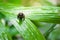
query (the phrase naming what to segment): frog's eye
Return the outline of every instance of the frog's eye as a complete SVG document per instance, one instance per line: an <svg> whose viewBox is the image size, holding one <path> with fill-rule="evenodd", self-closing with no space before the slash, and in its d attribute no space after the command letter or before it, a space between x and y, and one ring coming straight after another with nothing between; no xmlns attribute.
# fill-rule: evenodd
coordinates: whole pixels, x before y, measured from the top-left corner
<svg viewBox="0 0 60 40"><path fill-rule="evenodd" d="M23 20L21 19L25 18L25 15L23 13L19 13L17 16L18 19Z"/></svg>

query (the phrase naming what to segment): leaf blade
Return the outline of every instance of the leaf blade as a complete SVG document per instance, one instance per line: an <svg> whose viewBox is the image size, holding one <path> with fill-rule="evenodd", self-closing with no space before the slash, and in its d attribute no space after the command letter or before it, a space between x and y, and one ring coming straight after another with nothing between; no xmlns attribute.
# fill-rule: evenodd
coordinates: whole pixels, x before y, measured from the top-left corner
<svg viewBox="0 0 60 40"><path fill-rule="evenodd" d="M45 40L45 39L42 34L41 34L33 23L28 19L26 19L20 26L16 21L15 24L13 24L19 33L22 35L25 40Z"/></svg>

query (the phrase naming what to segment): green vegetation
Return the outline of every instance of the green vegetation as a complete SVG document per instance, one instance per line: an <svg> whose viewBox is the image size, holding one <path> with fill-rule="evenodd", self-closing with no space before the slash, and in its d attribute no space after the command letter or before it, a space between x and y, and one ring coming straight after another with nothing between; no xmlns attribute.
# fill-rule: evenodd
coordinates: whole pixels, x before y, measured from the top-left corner
<svg viewBox="0 0 60 40"><path fill-rule="evenodd" d="M29 0L0 0L0 40L60 40L60 30L59 32L60 28L60 7L59 6L55 6L51 3L46 0L39 0L41 1L37 0L33 1L35 0L30 1L32 0L27 1ZM19 16L20 19L18 19L18 16L19 13L23 13L23 15L19 14L22 16ZM36 2L38 4L40 4L35 6L34 6ZM24 18L23 16L24 14Z"/></svg>

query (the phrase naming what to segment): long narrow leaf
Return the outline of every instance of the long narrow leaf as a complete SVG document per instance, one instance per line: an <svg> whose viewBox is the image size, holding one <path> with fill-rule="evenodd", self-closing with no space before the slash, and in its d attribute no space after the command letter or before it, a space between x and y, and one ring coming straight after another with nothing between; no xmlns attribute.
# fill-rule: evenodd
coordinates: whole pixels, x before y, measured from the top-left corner
<svg viewBox="0 0 60 40"><path fill-rule="evenodd" d="M0 20L0 40L12 40L11 37L8 32L6 28L5 29L5 25L3 25L3 24Z"/></svg>
<svg viewBox="0 0 60 40"><path fill-rule="evenodd" d="M25 40L45 40L45 39L41 33L40 33L36 27L29 19L25 19L25 21L22 21L24 22L20 25L15 21L13 21L13 24L17 30L23 37Z"/></svg>
<svg viewBox="0 0 60 40"><path fill-rule="evenodd" d="M44 6L42 7L18 7L12 8L12 11L11 9L5 10L7 13L8 11L7 15L8 13L9 15L7 17L11 14L9 14L10 13L16 14L16 15L20 12L24 13L25 17L31 19L29 20L38 21L51 23L59 23L60 24L59 20L60 22L60 12L59 14L60 7L56 7L48 6ZM4 8L3 10L4 11ZM13 15L12 14L12 16L13 16ZM10 16L10 18L11 18L11 17Z"/></svg>

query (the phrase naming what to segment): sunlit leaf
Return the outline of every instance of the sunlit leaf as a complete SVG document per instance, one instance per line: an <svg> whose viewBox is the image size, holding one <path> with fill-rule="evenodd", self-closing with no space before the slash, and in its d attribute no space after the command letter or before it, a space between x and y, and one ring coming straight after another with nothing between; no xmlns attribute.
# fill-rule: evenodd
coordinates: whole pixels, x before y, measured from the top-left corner
<svg viewBox="0 0 60 40"><path fill-rule="evenodd" d="M9 34L7 30L1 21L0 22L0 40L12 40L10 35Z"/></svg>
<svg viewBox="0 0 60 40"><path fill-rule="evenodd" d="M41 33L40 33L36 27L29 19L25 19L25 21L22 21L24 22L20 25L15 21L14 20L13 24L17 30L23 37L25 40L45 40L45 39Z"/></svg>

